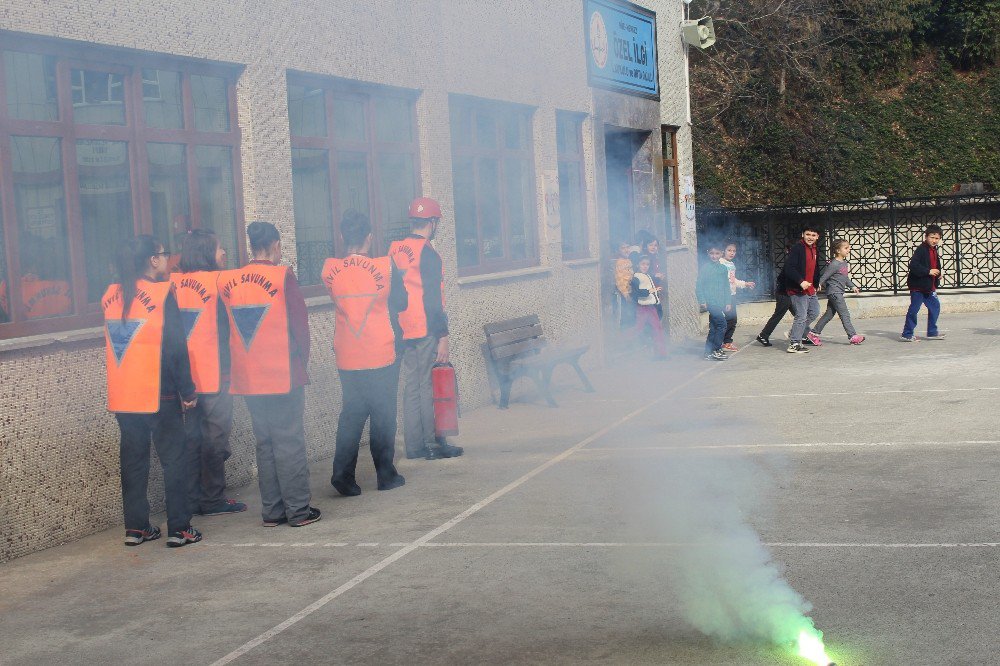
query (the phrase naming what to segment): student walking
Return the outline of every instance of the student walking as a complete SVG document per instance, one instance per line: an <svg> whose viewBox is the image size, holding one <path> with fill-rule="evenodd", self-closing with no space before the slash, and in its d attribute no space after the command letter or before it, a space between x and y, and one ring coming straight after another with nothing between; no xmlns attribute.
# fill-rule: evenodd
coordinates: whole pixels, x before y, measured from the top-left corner
<svg viewBox="0 0 1000 666"><path fill-rule="evenodd" d="M773 313L765 326L758 335L756 339L760 344L766 347L773 346L769 339L774 330L791 308L791 299L787 292L787 287L784 278L783 266L782 269L777 271L777 275L775 281L775 307ZM785 249L786 257L790 250L790 246L786 245Z"/></svg>
<svg viewBox="0 0 1000 666"><path fill-rule="evenodd" d="M783 269L786 285L786 292L790 297L794 319L787 353L809 353L803 344L803 339L807 339L812 344L819 347L822 343L820 338L811 331L810 325L819 315L819 307L816 292L819 274L818 267L817 244L820 235L817 228L810 226L803 229L801 241L795 244L790 250Z"/></svg>
<svg viewBox="0 0 1000 666"><path fill-rule="evenodd" d="M832 320L835 315L839 315L843 326L851 344L856 345L860 344L866 340L864 336L858 334L852 322L845 295L846 290L852 290L855 294L861 291L850 278L850 265L848 261L850 250L850 243L844 239L835 239L831 245L833 256L831 261L824 270L819 281L820 287L827 293L827 308L823 316L817 323L813 330L816 335L820 336L824 328Z"/></svg>
<svg viewBox="0 0 1000 666"><path fill-rule="evenodd" d="M403 385L403 435L407 457L432 460L462 456L463 448L449 444L443 436L437 436L435 429L431 370L435 363L447 363L449 359L448 319L445 310L443 294L443 264L440 256L431 244L442 216L438 202L429 198L416 198L409 207L411 234L404 239L391 244L389 254L397 268L401 270L408 297L408 307L398 315L404 341L401 373Z"/></svg>
<svg viewBox="0 0 1000 666"><path fill-rule="evenodd" d="M723 347L724 351L739 351L734 342L734 336L737 323L737 290L742 289L755 288L755 282L739 280L736 276L736 267L734 262L737 252L737 247L735 243L730 241L726 245L723 256L720 260L721 264L727 268L731 295L731 308L727 313L727 326L724 334Z"/></svg>
<svg viewBox="0 0 1000 666"><path fill-rule="evenodd" d="M229 391L230 374L229 319L219 295L218 280L221 270L226 269L227 255L213 231L197 229L188 232L182 239L179 271L172 274L171 279L179 306L186 337L192 377L198 397L197 405L186 413L184 418L189 476L189 497L192 512L197 515L221 515L243 512L248 508L245 503L225 498L225 462L231 456L230 437L232 428L233 398Z"/></svg>
<svg viewBox="0 0 1000 666"><path fill-rule="evenodd" d="M729 359L722 348L727 319L727 313L732 307L727 268L719 262L724 252L718 243L711 243L706 251L710 260L701 266L696 285L696 295L701 308L709 313L709 326L705 346L705 360L723 361Z"/></svg>
<svg viewBox="0 0 1000 666"><path fill-rule="evenodd" d="M649 273L651 262L650 257L644 255L639 257L630 286L636 305L636 321L629 338L633 339L638 338L647 327L650 329L654 345L654 360L664 360L667 356L667 340L662 328L662 324L658 307L661 303L660 294L662 288L656 285L653 278Z"/></svg>
<svg viewBox="0 0 1000 666"><path fill-rule="evenodd" d="M370 420L370 451L375 467L379 490L390 490L404 485L406 479L397 472L393 462L397 424L398 361L402 336L397 315L407 308L407 296L400 273L388 256L372 258L369 254L373 240L369 219L358 211L349 210L339 226L347 252L343 259L327 258L322 271L322 278L330 293L335 309L334 351L343 393L343 404L338 423L331 484L343 496L358 496L362 491L356 480L356 468L360 442L365 424Z"/></svg>
<svg viewBox="0 0 1000 666"><path fill-rule="evenodd" d="M202 540L202 534L190 524L191 512L186 493L188 472L185 463L185 443L182 411L194 409L198 400L191 374L181 317L168 275L168 253L153 236L142 235L125 242L118 250L117 267L120 283L109 285L101 301L105 324L108 410L114 413L120 429L120 467L126 546L133 546L160 538L160 529L149 522L150 509L147 497L151 439L162 467L167 512L168 546L179 547Z"/></svg>
<svg viewBox="0 0 1000 666"><path fill-rule="evenodd" d="M925 231L925 239L914 251L909 262L907 280L911 302L907 313L901 338L905 342L915 342L919 339L915 335L918 314L922 306L926 306L928 314L926 340L942 340L946 335L938 330L937 322L940 312L940 303L936 293L939 286L942 272L940 255L938 249L944 233L939 225L928 225Z"/></svg>
<svg viewBox="0 0 1000 666"><path fill-rule="evenodd" d="M284 523L298 528L320 520L321 510L309 505L311 498L303 421L310 341L306 305L290 267L277 264L281 258L281 240L277 229L271 223L258 221L247 226L247 234L254 259L243 268L224 273L220 279L220 292L230 319L231 393L244 396L250 414L255 438L263 525L270 528Z"/></svg>

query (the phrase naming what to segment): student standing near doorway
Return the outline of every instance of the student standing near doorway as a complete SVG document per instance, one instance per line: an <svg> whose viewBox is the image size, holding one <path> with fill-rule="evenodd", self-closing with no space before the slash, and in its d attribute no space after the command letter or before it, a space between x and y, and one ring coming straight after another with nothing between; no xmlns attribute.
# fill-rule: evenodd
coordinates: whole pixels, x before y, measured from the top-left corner
<svg viewBox="0 0 1000 666"><path fill-rule="evenodd" d="M221 270L226 269L227 255L215 233L209 230L196 229L186 233L182 239L179 269L171 277L183 321L193 380L199 397L197 406L185 415L188 467L190 471L189 496L192 512L197 515L222 515L242 512L248 508L245 503L225 498L225 462L231 455L229 440L232 428L233 398L229 391L230 375L229 320L219 295L218 280Z"/></svg>
<svg viewBox="0 0 1000 666"><path fill-rule="evenodd" d="M435 431L431 371L434 363L448 363L449 357L448 321L445 311L443 293L443 266L441 258L431 244L442 216L438 202L429 198L417 198L411 204L409 210L411 233L404 240L392 242L389 253L397 268L401 270L408 297L408 307L398 316L404 340L401 375L403 384L403 435L407 457L432 460L461 456L464 449L448 444L444 437L437 437Z"/></svg>
<svg viewBox="0 0 1000 666"><path fill-rule="evenodd" d="M305 302L291 269L278 263L281 258L281 241L277 229L271 223L258 221L248 225L247 234L254 259L243 268L224 273L220 278L220 292L230 318L231 393L245 396L255 437L263 526L272 527L286 523L295 528L319 521L322 512L310 505L311 498L304 429L305 386L308 382L307 367L310 347L308 321Z"/></svg>
<svg viewBox="0 0 1000 666"><path fill-rule="evenodd" d="M397 425L398 361L402 334L398 322L398 313L407 308L407 296L400 273L388 256L372 258L369 254L373 242L369 219L359 212L351 210L346 213L340 227L347 253L343 259L327 258L321 274L333 300L335 311L334 351L343 394L343 403L338 425L331 483L342 496L354 496L362 494L355 476L360 441L365 424L370 419L370 451L375 466L379 490L390 490L404 485L405 479L397 471L393 463Z"/></svg>
<svg viewBox="0 0 1000 666"><path fill-rule="evenodd" d="M110 284L101 301L105 321L108 409L114 413L120 429L120 467L126 546L135 546L161 537L160 529L149 522L150 507L147 496L151 438L163 470L169 547L179 547L202 540L202 534L190 525L191 514L186 494L187 473L182 412L194 408L198 399L192 379L180 312L168 278L168 253L152 236L142 235L125 242L118 251L117 267L120 284Z"/></svg>

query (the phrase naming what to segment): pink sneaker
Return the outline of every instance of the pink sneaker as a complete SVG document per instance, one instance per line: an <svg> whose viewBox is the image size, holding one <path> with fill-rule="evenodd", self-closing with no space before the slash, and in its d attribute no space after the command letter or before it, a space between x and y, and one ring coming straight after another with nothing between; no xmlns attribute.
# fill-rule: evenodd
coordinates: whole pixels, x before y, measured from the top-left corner
<svg viewBox="0 0 1000 666"><path fill-rule="evenodd" d="M850 344L855 345L859 345L865 341L866 337L859 334L856 334L850 338Z"/></svg>
<svg viewBox="0 0 1000 666"><path fill-rule="evenodd" d="M806 336L810 343L815 346L822 346L822 341L819 335L811 331Z"/></svg>

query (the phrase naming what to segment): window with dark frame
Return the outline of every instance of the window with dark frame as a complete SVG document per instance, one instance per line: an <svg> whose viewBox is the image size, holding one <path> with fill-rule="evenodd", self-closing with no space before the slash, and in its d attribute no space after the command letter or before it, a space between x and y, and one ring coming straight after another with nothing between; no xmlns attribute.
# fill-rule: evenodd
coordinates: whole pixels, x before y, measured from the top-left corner
<svg viewBox="0 0 1000 666"><path fill-rule="evenodd" d="M676 245L682 243L679 176L679 164L677 148L677 127L662 125L661 132L665 221L666 245Z"/></svg>
<svg viewBox="0 0 1000 666"><path fill-rule="evenodd" d="M557 151L560 213L560 222L562 233L562 253L564 259L576 259L589 257L584 159L582 130L584 115L565 112L557 112Z"/></svg>
<svg viewBox="0 0 1000 666"><path fill-rule="evenodd" d="M482 274L537 265L536 234L536 195L531 121L533 111L523 106L453 96L451 103L451 126L456 244L459 275Z"/></svg>
<svg viewBox="0 0 1000 666"><path fill-rule="evenodd" d="M236 68L166 56L91 48L82 53L79 46L4 34L0 68L0 339L92 326L100 322L99 299L114 279L115 250L121 241L139 233L152 233L169 250L177 252L182 234L193 228L214 229L234 264L245 257L239 165L240 138L236 123L235 86Z"/></svg>
<svg viewBox="0 0 1000 666"><path fill-rule="evenodd" d="M391 242L409 234L408 207L419 191L418 143L414 92L288 73L288 110L292 149L293 203L296 231L298 279L303 286L316 285L319 293L321 267L326 258L344 253L338 229L345 212L354 209L368 216L372 223L374 255L385 254Z"/></svg>

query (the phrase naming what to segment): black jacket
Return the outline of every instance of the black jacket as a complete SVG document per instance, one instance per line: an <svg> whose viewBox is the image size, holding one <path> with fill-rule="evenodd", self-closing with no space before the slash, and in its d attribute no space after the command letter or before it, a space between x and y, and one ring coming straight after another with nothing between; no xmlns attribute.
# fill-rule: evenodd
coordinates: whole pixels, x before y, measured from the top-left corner
<svg viewBox="0 0 1000 666"><path fill-rule="evenodd" d="M910 291L917 291L927 294L937 290L941 278L930 275L931 265L930 246L924 241L914 251L909 262L909 268L907 278L907 284ZM942 264L939 251L937 253L939 271Z"/></svg>
<svg viewBox="0 0 1000 666"><path fill-rule="evenodd" d="M787 255L782 273L786 290L798 293L804 293L800 286L802 282L806 280L805 274L806 270L806 247L804 242L798 242L792 246ZM813 247L817 249L817 258L816 267L812 281L813 285L818 288L818 281L822 270L817 243Z"/></svg>

